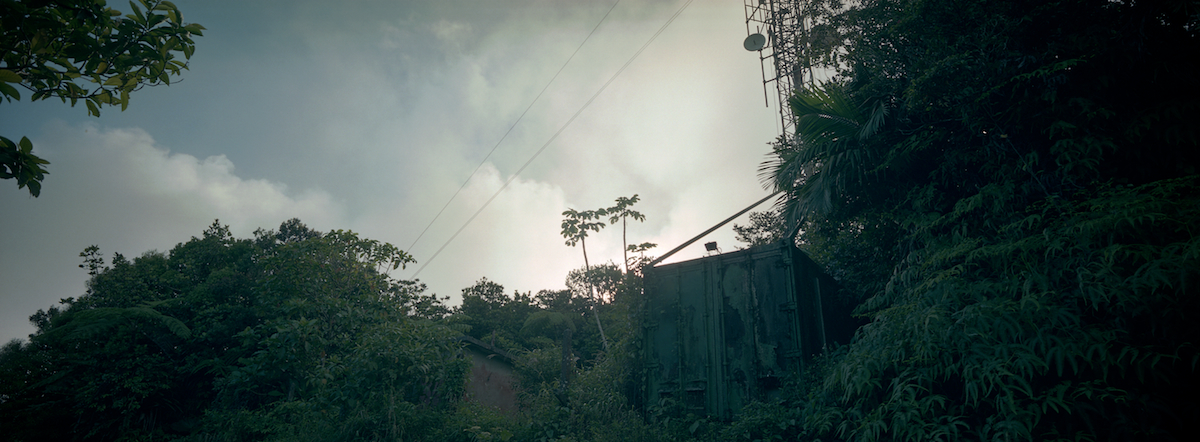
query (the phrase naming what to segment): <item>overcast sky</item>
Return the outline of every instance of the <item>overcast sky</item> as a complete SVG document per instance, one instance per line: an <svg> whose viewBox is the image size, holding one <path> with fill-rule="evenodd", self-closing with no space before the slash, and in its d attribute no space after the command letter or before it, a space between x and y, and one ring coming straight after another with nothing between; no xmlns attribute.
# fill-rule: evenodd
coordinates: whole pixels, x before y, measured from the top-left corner
<svg viewBox="0 0 1200 442"><path fill-rule="evenodd" d="M14 140L28 135L38 154L51 162L40 198L32 198L11 179L0 182L0 340L23 338L33 331L27 316L86 290L78 252L95 243L109 259L115 251L132 258L151 250L165 251L201 232L216 218L241 238L295 216L316 230L348 229L408 250L419 262L391 275L407 280L687 1L623 0L420 241L412 244L614 3L610 1L473 0L469 1L175 0L186 20L207 27L182 81L167 87L146 88L133 94L127 111L106 107L100 119L56 100L0 104L0 134ZM766 195L756 173L779 129L777 103L765 106L758 55L741 48L746 34L742 0L696 0L417 277L435 293L457 300L461 291L483 276L505 286L508 292L563 288L567 271L583 266L581 249L565 246L560 233L561 212L611 206L617 197L639 195L644 222L629 225L629 241L659 243L652 255L662 254ZM619 224L588 238L590 262L622 261ZM728 225L707 238L728 252L738 246ZM667 262L701 257L705 252L701 240Z"/></svg>

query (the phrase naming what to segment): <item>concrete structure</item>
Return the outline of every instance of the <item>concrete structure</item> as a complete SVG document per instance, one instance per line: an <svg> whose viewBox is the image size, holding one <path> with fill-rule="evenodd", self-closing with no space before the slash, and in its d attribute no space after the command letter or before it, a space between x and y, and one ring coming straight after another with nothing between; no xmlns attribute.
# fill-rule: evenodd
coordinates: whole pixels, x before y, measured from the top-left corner
<svg viewBox="0 0 1200 442"><path fill-rule="evenodd" d="M481 404L498 408L511 414L517 410L513 357L505 351L469 336L463 336L459 338L465 343L464 352L471 358L472 366L466 388L467 399Z"/></svg>

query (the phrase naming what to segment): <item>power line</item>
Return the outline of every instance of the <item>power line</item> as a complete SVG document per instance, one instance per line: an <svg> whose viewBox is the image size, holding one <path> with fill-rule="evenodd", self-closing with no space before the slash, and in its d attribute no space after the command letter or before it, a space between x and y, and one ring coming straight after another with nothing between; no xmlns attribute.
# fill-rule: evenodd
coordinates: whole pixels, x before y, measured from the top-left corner
<svg viewBox="0 0 1200 442"><path fill-rule="evenodd" d="M468 177L456 192L451 196L447 202L418 236L407 250L411 251L423 236L442 214L451 203L461 192L479 171L500 145L520 122L523 118L557 78L565 68L612 12L621 0L617 0L575 50L529 105L497 142L473 172Z"/></svg>
<svg viewBox="0 0 1200 442"><path fill-rule="evenodd" d="M412 275L413 279L440 254L477 216L514 180L589 106L615 79L629 67L632 63L694 0L687 0L642 46L621 68L616 71L580 109L566 122L511 176L505 182L431 257Z"/></svg>

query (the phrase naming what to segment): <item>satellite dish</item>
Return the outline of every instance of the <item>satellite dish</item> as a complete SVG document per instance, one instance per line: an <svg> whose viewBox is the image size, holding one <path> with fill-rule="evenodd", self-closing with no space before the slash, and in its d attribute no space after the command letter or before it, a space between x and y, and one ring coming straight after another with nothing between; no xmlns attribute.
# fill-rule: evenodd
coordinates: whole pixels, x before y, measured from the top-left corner
<svg viewBox="0 0 1200 442"><path fill-rule="evenodd" d="M756 51L760 50L764 48L767 42L766 37L760 33L755 33L750 35L745 39L743 44L744 48L748 51Z"/></svg>

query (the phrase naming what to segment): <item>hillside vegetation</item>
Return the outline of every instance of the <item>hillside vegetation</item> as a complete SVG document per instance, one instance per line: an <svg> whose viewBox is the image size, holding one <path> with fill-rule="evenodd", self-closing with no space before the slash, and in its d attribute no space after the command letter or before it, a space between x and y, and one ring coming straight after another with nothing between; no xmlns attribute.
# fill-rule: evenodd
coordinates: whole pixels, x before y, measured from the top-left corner
<svg viewBox="0 0 1200 442"><path fill-rule="evenodd" d="M1200 92L1200 5L1189 1L1107 1L865 0L851 5L821 0L808 3L810 63L836 71L833 80L797 91L790 101L798 133L779 138L760 172L767 187L785 194L774 214L759 215L738 233L749 241L768 241L793 232L796 243L835 277L865 323L850 344L831 350L789 381L779 401L752 404L730 422L646 403L639 340L643 299L638 255L630 266L587 262L586 232L642 215L627 209L638 196L609 209L564 212L564 239L581 244L585 266L565 276L568 290L507 294L501 284L483 278L463 291L462 305L448 306L417 282L391 279L386 273L413 261L404 250L345 231L315 232L296 220L240 240L219 223L167 252L105 259L95 247L80 254L91 277L86 293L31 316L38 332L0 349L0 440L191 440L198 441L385 440L654 441L723 440L923 441L932 440L1181 440L1200 415L1196 385L1200 325ZM468 363L456 338L465 333L516 355L521 411L510 416L463 400ZM624 245L637 254L654 246ZM563 369L564 343L573 354Z"/></svg>

